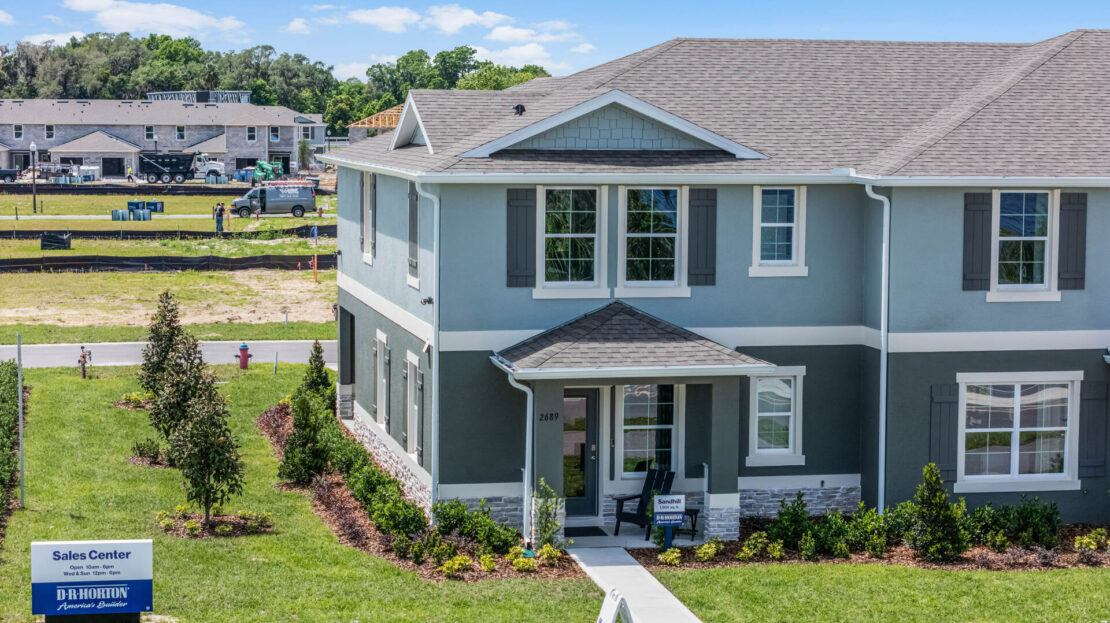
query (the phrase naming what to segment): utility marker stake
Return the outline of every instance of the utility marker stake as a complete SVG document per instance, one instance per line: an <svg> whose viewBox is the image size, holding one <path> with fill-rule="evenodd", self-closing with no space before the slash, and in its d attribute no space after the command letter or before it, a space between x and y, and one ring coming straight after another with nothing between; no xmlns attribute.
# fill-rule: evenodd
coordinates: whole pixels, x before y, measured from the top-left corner
<svg viewBox="0 0 1110 623"><path fill-rule="evenodd" d="M275 375L277 375L278 361L278 353L279 352L275 351L274 372Z"/></svg>
<svg viewBox="0 0 1110 623"><path fill-rule="evenodd" d="M23 416L24 412L23 397L22 363L21 352L21 334L17 334L17 381L18 403L18 421L19 443L20 471L20 507L25 507L25 485L23 437L24 433Z"/></svg>

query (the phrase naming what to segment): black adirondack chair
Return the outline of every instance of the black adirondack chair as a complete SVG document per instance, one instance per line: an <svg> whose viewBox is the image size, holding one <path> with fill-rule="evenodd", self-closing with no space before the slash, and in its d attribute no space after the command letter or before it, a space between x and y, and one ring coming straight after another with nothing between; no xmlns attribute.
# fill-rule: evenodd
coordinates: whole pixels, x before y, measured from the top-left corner
<svg viewBox="0 0 1110 623"><path fill-rule="evenodd" d="M640 494L630 495L616 498L616 527L613 536L618 536L621 522L629 522L645 528L645 540L650 539L652 519L648 514L649 506L652 502L653 494L665 495L669 493L675 476L675 472L649 469L646 475L643 488ZM635 512L626 512L624 508L626 503L633 500L638 500Z"/></svg>

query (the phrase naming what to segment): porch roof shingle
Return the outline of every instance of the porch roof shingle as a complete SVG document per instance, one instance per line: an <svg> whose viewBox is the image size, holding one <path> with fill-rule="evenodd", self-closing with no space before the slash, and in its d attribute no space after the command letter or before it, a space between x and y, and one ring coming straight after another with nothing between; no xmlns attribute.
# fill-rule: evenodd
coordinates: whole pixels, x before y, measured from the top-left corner
<svg viewBox="0 0 1110 623"><path fill-rule="evenodd" d="M530 370L633 368L643 369L654 368L661 370L679 368L746 368L768 366L772 364L736 351L683 328L650 315L620 301L614 301L603 307L502 350L495 355L515 372Z"/></svg>

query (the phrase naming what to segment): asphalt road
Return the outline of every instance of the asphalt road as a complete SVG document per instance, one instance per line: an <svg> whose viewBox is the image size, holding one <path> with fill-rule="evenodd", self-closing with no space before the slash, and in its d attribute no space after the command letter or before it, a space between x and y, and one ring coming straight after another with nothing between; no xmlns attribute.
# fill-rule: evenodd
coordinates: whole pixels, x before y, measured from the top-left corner
<svg viewBox="0 0 1110 623"><path fill-rule="evenodd" d="M285 363L307 363L311 350L312 340L293 340L289 341L256 341L248 343L249 353L253 355L251 365L272 365L276 354L279 361ZM22 346L23 366L30 368L76 366L80 352L80 344L35 344ZM92 351L92 366L104 366L135 365L141 363L144 342L86 343L86 348ZM201 341L201 351L208 364L233 363L237 360L240 342L232 341ZM335 340L323 341L325 363L333 365L337 363L337 348ZM0 345L0 360L15 359L17 348L13 345Z"/></svg>

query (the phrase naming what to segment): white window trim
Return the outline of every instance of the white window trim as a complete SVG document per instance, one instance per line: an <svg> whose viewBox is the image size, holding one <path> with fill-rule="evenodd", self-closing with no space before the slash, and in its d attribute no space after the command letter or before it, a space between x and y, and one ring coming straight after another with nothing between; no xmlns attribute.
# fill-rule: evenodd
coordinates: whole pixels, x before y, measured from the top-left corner
<svg viewBox="0 0 1110 623"><path fill-rule="evenodd" d="M802 450L803 432L803 403L805 366L779 366L771 373L750 375L751 383L749 402L749 441L748 455L745 460L745 465L749 467L770 466L799 466L805 464L805 456ZM762 378L792 378L793 384L792 417L790 427L791 442L788 450L757 449L758 421L757 413L758 403L757 382Z"/></svg>
<svg viewBox="0 0 1110 623"><path fill-rule="evenodd" d="M576 299L609 298L607 259L608 255L607 243L608 203L608 186L550 186L536 185L536 285L532 293L533 299ZM545 225L545 192L552 189L559 190L594 190L597 194L597 215L595 239L595 279L590 282L545 282L545 241L547 235Z"/></svg>
<svg viewBox="0 0 1110 623"><path fill-rule="evenodd" d="M406 351L406 421L406 452L415 458L417 452L417 436L420 406L416 399L417 379L419 373L420 357L411 351Z"/></svg>
<svg viewBox="0 0 1110 623"><path fill-rule="evenodd" d="M986 294L986 302L1057 302L1061 300L1061 294L1058 289L1059 217L1060 189L993 189L992 194L990 288ZM998 280L1000 204L1001 192L1012 193L1043 193L1049 196L1049 228L1046 246L1046 284L1037 286L1025 285L999 285Z"/></svg>
<svg viewBox="0 0 1110 623"><path fill-rule="evenodd" d="M13 124L13 140L22 140L24 136L24 124Z"/></svg>
<svg viewBox="0 0 1110 623"><path fill-rule="evenodd" d="M684 449L685 445L685 385L676 383L654 383L658 385L665 384L672 384L675 388L674 396L675 406L674 421L672 437L672 469L675 473L675 483L685 479ZM624 403L624 391L625 385L616 385L615 390L615 410L613 438L613 481L633 481L642 482L647 475L636 473L628 473L623 471ZM608 462L604 467L608 468Z"/></svg>
<svg viewBox="0 0 1110 623"><path fill-rule="evenodd" d="M53 140L55 136L55 132L56 128L54 124L44 124L44 135L45 139L49 140Z"/></svg>
<svg viewBox="0 0 1110 623"><path fill-rule="evenodd" d="M144 140L154 140L155 132L155 126L144 126ZM149 128L149 132L147 131Z"/></svg>
<svg viewBox="0 0 1110 623"><path fill-rule="evenodd" d="M617 283L613 295L619 298L687 298L692 295L687 279L688 257L688 204L689 186L645 185L628 186L620 185L618 189L618 252ZM678 193L678 214L679 230L676 239L676 263L675 272L676 280L672 282L643 282L627 283L626 278L627 247L626 242L627 212L627 191L635 189L676 189Z"/></svg>
<svg viewBox="0 0 1110 623"><path fill-rule="evenodd" d="M268 130L269 132L270 142L280 142L280 127L272 126ZM275 137L275 132L277 133Z"/></svg>
<svg viewBox="0 0 1110 623"><path fill-rule="evenodd" d="M245 126L245 140L248 142L256 142L257 136L257 126ZM251 137L251 130L254 130L254 138Z"/></svg>
<svg viewBox="0 0 1110 623"><path fill-rule="evenodd" d="M187 131L186 126L175 126L175 140L182 141L187 140ZM180 128L180 131L177 129Z"/></svg>
<svg viewBox="0 0 1110 623"><path fill-rule="evenodd" d="M361 194L359 208L362 221L362 246L361 250L363 262L372 267L374 258L373 249L373 238L375 234L373 226L373 215L371 211L371 197L369 193L373 192L372 177L373 173L362 171L361 176Z"/></svg>
<svg viewBox="0 0 1110 623"><path fill-rule="evenodd" d="M957 479L954 485L954 493L976 493L1078 490L1081 485L1078 474L1080 399L1080 386L1084 376L1084 371L1046 371L1041 372L989 373L958 373L956 381L959 385L958 400ZM1067 435L1065 451L1065 469L1064 474L991 476L965 477L966 389L968 384L988 384L993 383L1069 383L1069 399L1067 419ZM1020 400L1020 396L1015 396L1015 400Z"/></svg>
<svg viewBox="0 0 1110 623"><path fill-rule="evenodd" d="M376 423L385 428L385 418L388 407L387 397L389 380L386 374L385 351L388 346L388 336L380 330L376 330L375 388Z"/></svg>
<svg viewBox="0 0 1110 623"><path fill-rule="evenodd" d="M755 185L753 189L752 261L749 271L749 277L808 277L805 249L806 233L806 204L807 186L763 186ZM761 259L762 203L762 191L766 189L771 190L786 189L795 190L794 237L792 246L793 258L788 261L765 261Z"/></svg>

